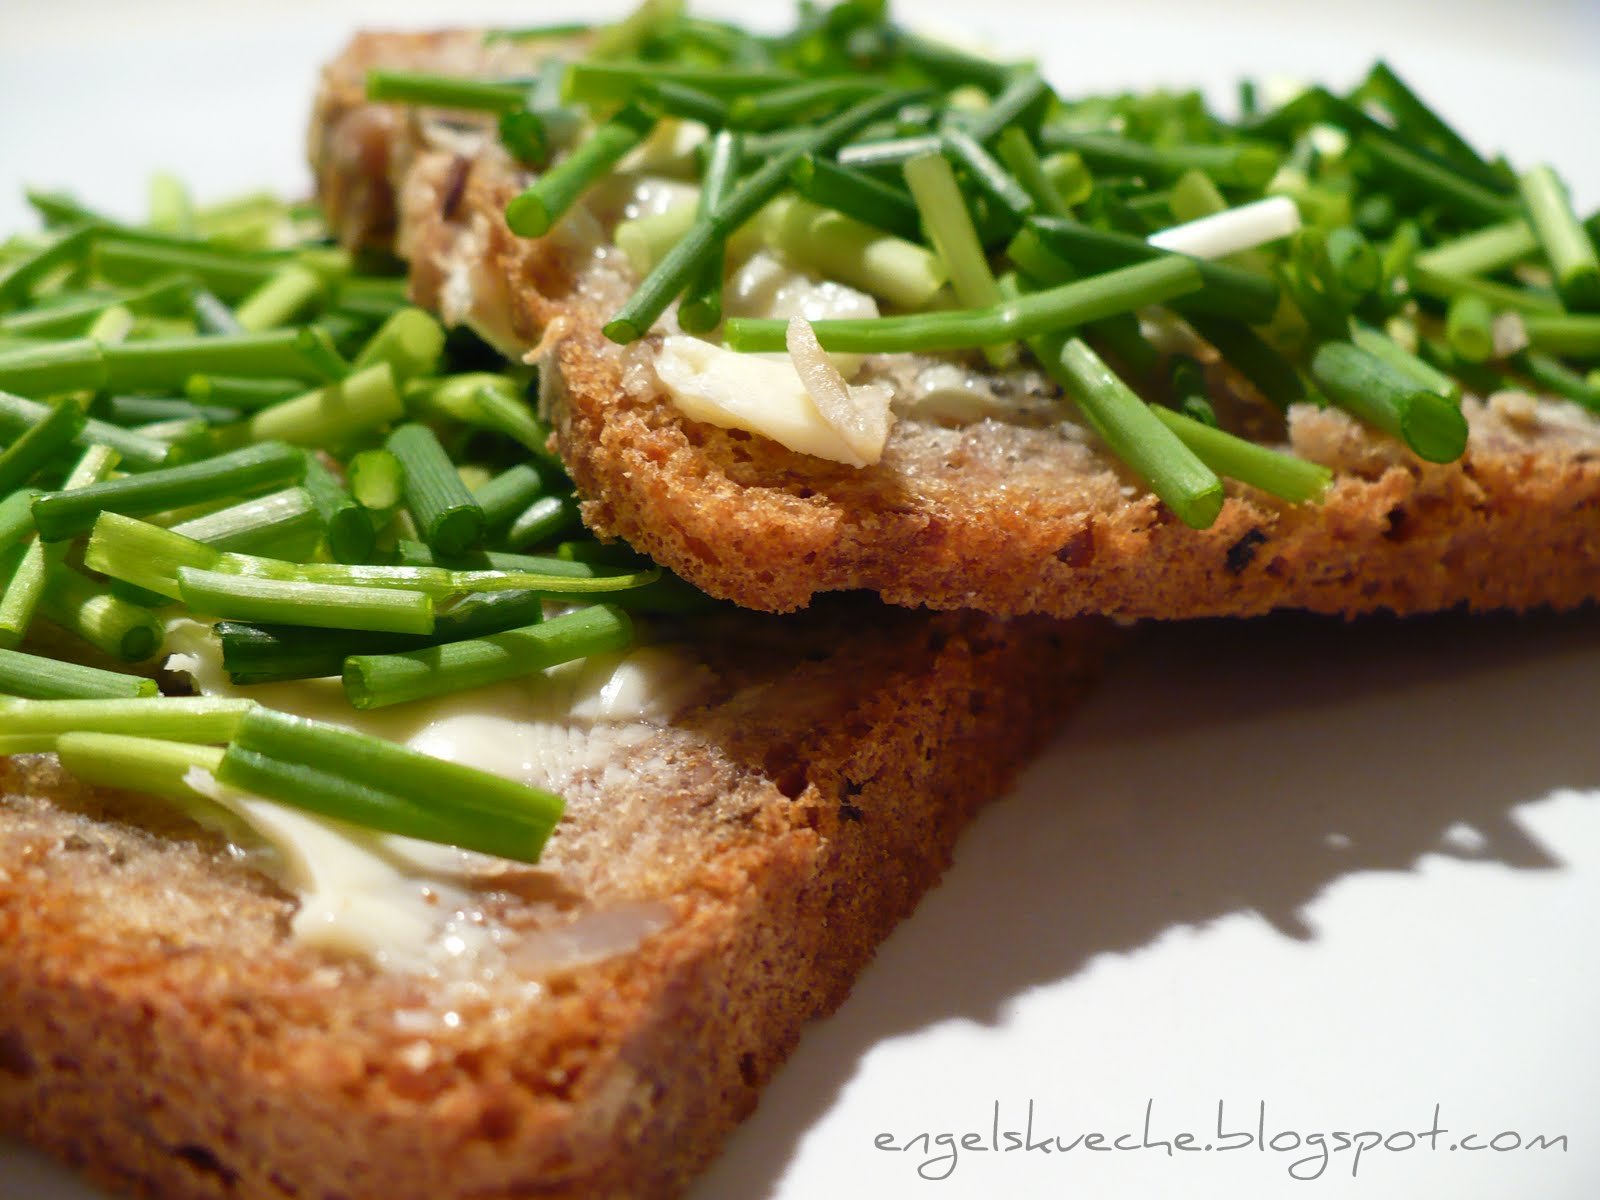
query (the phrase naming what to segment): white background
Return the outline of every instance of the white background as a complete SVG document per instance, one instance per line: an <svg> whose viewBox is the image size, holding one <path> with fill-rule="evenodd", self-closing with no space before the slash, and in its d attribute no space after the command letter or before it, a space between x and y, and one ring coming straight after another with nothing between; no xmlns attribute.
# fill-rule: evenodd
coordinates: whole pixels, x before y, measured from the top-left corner
<svg viewBox="0 0 1600 1200"><path fill-rule="evenodd" d="M1600 621L1586 613L1561 617L1322 622L1295 618L1157 629L1130 654L1008 799L990 808L965 839L949 878L887 944L838 1016L817 1025L692 1200L819 1197L1326 1197L1574 1200L1600 1194L1600 975L1593 942L1600 906ZM0 231L26 224L19 184L69 187L96 205L137 214L151 169L177 169L207 198L261 185L303 190L302 131L316 68L357 24L531 23L591 10L570 4L8 2L0 15ZM902 4L901 17L974 31L1043 61L1064 91L1201 82L1224 104L1238 74L1286 74L1348 84L1381 52L1484 149L1559 166L1587 212L1600 202L1600 5L1589 3L1271 3L1032 5ZM1296 1182L1287 1169L1316 1148L1294 1150L962 1153L942 1183L917 1177L927 1154L874 1150L874 1137L978 1133L1021 1128L1034 1102L1034 1141L1097 1132L1142 1141L1147 1104L1152 1142L1190 1131L1200 1145L1222 1133L1264 1129L1284 1145L1320 1133L1426 1131L1439 1105L1439 1148L1335 1154L1317 1180ZM26 1152L0 1143L0 1198L82 1200L90 1193ZM1467 1132L1567 1135L1566 1152L1451 1152ZM779 24L787 8L750 2L734 11Z"/></svg>

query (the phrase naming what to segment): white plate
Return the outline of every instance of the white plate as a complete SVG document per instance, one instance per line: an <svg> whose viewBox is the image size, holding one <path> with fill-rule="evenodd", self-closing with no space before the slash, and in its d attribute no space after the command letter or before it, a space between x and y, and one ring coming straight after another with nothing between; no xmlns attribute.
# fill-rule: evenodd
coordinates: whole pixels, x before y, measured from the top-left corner
<svg viewBox="0 0 1600 1200"><path fill-rule="evenodd" d="M1568 618L1212 624L1157 630L1110 678L1009 799L990 808L965 839L948 879L886 945L838 1016L817 1025L693 1197L697 1200L873 1195L1261 1198L1303 1193L1332 1197L1588 1197L1600 1190L1600 1153L1591 1126L1600 1105L1600 974L1590 936L1600 904L1600 755L1592 715L1600 689L1600 622L1589 612ZM13 3L0 13L0 230L24 224L17 183L70 187L89 202L136 214L152 167L177 169L208 198L255 186L303 189L302 126L317 66L355 25L551 20L579 5L336 2L239 7L197 3ZM1600 7L1574 2L1294 5L1252 0L1197 5L1124 1L1115 12L1013 3L905 5L901 13L951 28L968 19L995 42L1038 54L1066 90L1199 82L1223 103L1241 72L1353 81L1376 53L1386 56L1483 148L1558 165L1586 211L1600 202ZM0 1145L0 1197L91 1200L82 1185L25 1150ZM1380 1146L1338 1149L1340 1132Z"/></svg>

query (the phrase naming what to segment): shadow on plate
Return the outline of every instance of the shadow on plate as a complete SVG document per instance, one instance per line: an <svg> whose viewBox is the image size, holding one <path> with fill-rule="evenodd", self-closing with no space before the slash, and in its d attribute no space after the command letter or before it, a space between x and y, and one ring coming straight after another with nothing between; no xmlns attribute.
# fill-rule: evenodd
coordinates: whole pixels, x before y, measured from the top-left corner
<svg viewBox="0 0 1600 1200"><path fill-rule="evenodd" d="M694 1193L695 1200L744 1200L769 1195L806 1131L830 1108L864 1054L877 1042L953 1018L992 1024L1028 988L1070 978L1096 956L1134 951L1174 928L1200 928L1232 913L1255 913L1289 939L1315 939L1305 907L1335 880L1360 872L1409 870L1427 853L1479 860L1518 870L1552 870L1561 865L1518 824L1514 808L1560 789L1600 786L1600 747L1589 718L1600 677L1600 613L1558 616L1373 620L1352 624L1301 617L1151 628L1006 800L987 809L958 847L956 868L882 949L839 1014L809 1030L800 1053L769 1087L759 1110Z"/></svg>

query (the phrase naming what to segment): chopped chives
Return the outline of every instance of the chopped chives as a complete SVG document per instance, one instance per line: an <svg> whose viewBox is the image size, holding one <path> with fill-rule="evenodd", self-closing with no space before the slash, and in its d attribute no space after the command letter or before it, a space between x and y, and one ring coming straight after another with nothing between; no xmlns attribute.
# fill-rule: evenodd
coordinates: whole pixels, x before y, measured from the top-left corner
<svg viewBox="0 0 1600 1200"><path fill-rule="evenodd" d="M578 503L575 497L548 495L534 500L513 520L501 538L507 548L514 551L542 544L570 530L581 527L581 519Z"/></svg>
<svg viewBox="0 0 1600 1200"><path fill-rule="evenodd" d="M910 98L908 93L892 92L866 99L825 122L791 147L772 156L742 181L709 218L697 219L684 236L654 268L615 316L604 327L605 335L616 343L628 343L642 336L695 275L714 246L721 244L781 190L795 162L807 153L826 153L876 118L891 111Z"/></svg>
<svg viewBox="0 0 1600 1200"><path fill-rule="evenodd" d="M1271 403L1282 410L1306 398L1306 387L1300 372L1293 363L1244 322L1192 312L1187 319L1199 335L1220 353L1224 361L1241 374Z"/></svg>
<svg viewBox="0 0 1600 1200"><path fill-rule="evenodd" d="M158 796L178 802L197 824L223 832L231 842L249 838L248 827L230 812L190 786L187 776L195 769L214 774L224 755L223 749L139 736L69 731L58 738L55 749L63 767L82 782Z"/></svg>
<svg viewBox="0 0 1600 1200"><path fill-rule="evenodd" d="M358 587L300 581L287 581L179 566L177 574L181 599L195 613L239 621L294 624L325 628L420 634L430 633L434 627L433 599L424 592L394 588Z"/></svg>
<svg viewBox="0 0 1600 1200"><path fill-rule="evenodd" d="M1380 60L1371 68L1363 89L1373 94L1393 116L1400 131L1412 139L1429 143L1451 161L1454 167L1467 173L1485 185L1503 187L1504 183L1466 140L1435 112L1384 61Z"/></svg>
<svg viewBox="0 0 1600 1200"><path fill-rule="evenodd" d="M1518 214L1516 201L1464 176L1453 167L1406 145L1389 135L1368 130L1357 138L1355 146L1368 157L1377 173L1395 187L1425 203L1436 204L1464 220L1481 224L1506 220Z"/></svg>
<svg viewBox="0 0 1600 1200"><path fill-rule="evenodd" d="M1475 294L1464 293L1452 299L1448 306L1446 322L1446 337L1452 350L1464 360L1475 363L1482 363L1492 357L1494 352L1493 311L1483 298Z"/></svg>
<svg viewBox="0 0 1600 1200"><path fill-rule="evenodd" d="M106 445L116 450L125 466L131 469L145 469L164 465L174 459L173 448L165 443L95 418L89 418L73 440L79 447ZM0 392L0 439L21 437L27 430L48 415L49 408L46 404Z"/></svg>
<svg viewBox="0 0 1600 1200"><path fill-rule="evenodd" d="M195 540L147 522L113 512L104 512L96 519L84 553L84 564L87 568L148 592L176 600L181 599L177 573L180 567L213 568L224 553Z"/></svg>
<svg viewBox="0 0 1600 1200"><path fill-rule="evenodd" d="M248 421L249 436L256 440L274 439L305 447L338 446L360 436L383 428L404 416L405 409L390 364L385 361L352 374L338 383L331 383L255 412Z"/></svg>
<svg viewBox="0 0 1600 1200"><path fill-rule="evenodd" d="M220 782L356 824L525 861L534 861L564 808L560 797L471 767L438 759L387 741L329 725L257 708L246 715L216 774Z"/></svg>
<svg viewBox="0 0 1600 1200"><path fill-rule="evenodd" d="M329 554L338 562L360 562L369 560L375 544L374 523L369 513L322 463L316 454L308 452L304 489L321 528L325 530ZM230 545L227 549L248 549ZM287 555L272 555L276 557L292 557Z"/></svg>
<svg viewBox="0 0 1600 1200"><path fill-rule="evenodd" d="M104 670L27 654L9 649L0 649L0 694L44 700L97 699L130 699L157 695L157 688L154 679Z"/></svg>
<svg viewBox="0 0 1600 1200"><path fill-rule="evenodd" d="M1037 123L1023 120L1028 113L1042 109L1052 94L1049 86L1032 67L1013 70L1005 85L989 106L975 114L966 125L966 130L974 140L980 143L988 143L1005 129L1021 122L1029 125Z"/></svg>
<svg viewBox="0 0 1600 1200"><path fill-rule="evenodd" d="M1311 361L1311 375L1328 397L1364 422L1404 442L1419 457L1428 462L1449 462L1459 458L1465 450L1468 434L1467 421L1455 403L1418 383L1367 351L1351 343L1331 341L1319 346Z"/></svg>
<svg viewBox="0 0 1600 1200"><path fill-rule="evenodd" d="M495 113L515 111L526 103L528 88L526 84L497 82L411 71L373 69L367 72L365 80L366 98L372 101Z"/></svg>
<svg viewBox="0 0 1600 1200"><path fill-rule="evenodd" d="M696 222L698 210L696 203L682 202L659 213L647 213L638 217L621 221L614 230L613 242L621 249L636 273L642 276L648 275Z"/></svg>
<svg viewBox="0 0 1600 1200"><path fill-rule="evenodd" d="M234 734L243 715L257 705L255 700L214 697L161 697L153 695L130 699L0 699L0 724L7 733L47 735L81 732L115 735L135 735L177 742L202 744L227 742Z"/></svg>
<svg viewBox="0 0 1600 1200"><path fill-rule="evenodd" d="M299 395L305 390L303 382L297 379L254 378L198 373L190 376L183 382L182 391L186 397L199 404L212 404L250 410L257 410Z"/></svg>
<svg viewBox="0 0 1600 1200"><path fill-rule="evenodd" d="M905 191L858 171L851 170L819 155L809 154L796 161L790 172L790 181L799 195L819 207L834 209L856 220L904 239L915 241L922 236L916 206Z"/></svg>
<svg viewBox="0 0 1600 1200"><path fill-rule="evenodd" d="M51 341L0 347L0 387L28 397L40 397L75 391L98 391L107 383L107 371L100 343L88 337L62 341Z"/></svg>
<svg viewBox="0 0 1600 1200"><path fill-rule="evenodd" d="M71 491L46 493L33 503L34 519L42 539L48 542L65 540L89 532L101 511L141 516L229 495L243 496L298 484L304 476L304 454L282 443L268 442L183 466L163 468Z"/></svg>
<svg viewBox="0 0 1600 1200"><path fill-rule="evenodd" d="M722 291L726 257L724 247L713 246L696 274L689 282L678 309L679 323L685 331L693 333L707 332L719 324L722 318ZM706 219L722 203L737 182L743 160L742 139L738 133L724 129L713 135L698 202L697 219Z"/></svg>
<svg viewBox="0 0 1600 1200"><path fill-rule="evenodd" d="M904 57L936 80L946 83L971 83L990 93L1000 92L1010 80L1017 68L972 54L942 42L898 28L895 32L894 48Z"/></svg>
<svg viewBox="0 0 1600 1200"><path fill-rule="evenodd" d="M141 426L153 423L180 420L197 420L210 425L227 424L238 420L243 413L238 409L197 403L188 399L142 395L112 396L106 400L104 410L109 420L120 426Z"/></svg>
<svg viewBox="0 0 1600 1200"><path fill-rule="evenodd" d="M1091 169L1150 176L1156 179L1175 178L1192 169L1201 170L1221 186L1260 190L1271 180L1281 161L1278 151L1266 143L1246 141L1228 144L1172 144L1157 146L1112 134L1076 131L1048 125L1041 132L1041 141L1045 149L1075 151Z"/></svg>
<svg viewBox="0 0 1600 1200"><path fill-rule="evenodd" d="M484 526L484 513L462 481L432 429L418 423L409 423L396 428L389 436L386 447L401 466L403 498L423 539L430 547L447 556L461 553L481 540Z"/></svg>
<svg viewBox="0 0 1600 1200"><path fill-rule="evenodd" d="M38 614L108 656L132 663L146 661L158 653L164 638L163 624L150 610L117 597L78 572L62 564L49 564L46 570L45 585L39 601Z"/></svg>
<svg viewBox="0 0 1600 1200"><path fill-rule="evenodd" d="M1572 309L1600 310L1600 259L1594 243L1573 210L1565 186L1551 167L1542 165L1522 175L1519 181L1520 193L1529 222L1550 265L1561 296Z"/></svg>
<svg viewBox="0 0 1600 1200"><path fill-rule="evenodd" d="M390 314L367 341L351 364L352 372L358 372L386 361L392 368L396 381L403 382L414 377L432 375L437 372L445 347L445 331L438 321L424 310L413 307L403 307Z"/></svg>
<svg viewBox="0 0 1600 1200"><path fill-rule="evenodd" d="M821 208L795 196L784 196L770 204L762 216L768 238L790 262L817 270L823 276L871 292L902 308L917 309L929 303L947 280L947 270L940 258L926 247L894 236L833 210Z"/></svg>
<svg viewBox="0 0 1600 1200"><path fill-rule="evenodd" d="M255 290L240 300L233 313L235 322L244 332L259 332L283 326L317 302L326 289L323 277L300 262L289 262L279 268Z"/></svg>
<svg viewBox="0 0 1600 1200"><path fill-rule="evenodd" d="M632 624L625 611L610 605L593 605L523 628L401 654L352 656L345 664L344 687L351 702L357 709L368 710L520 678L575 659L625 648L632 640Z"/></svg>
<svg viewBox="0 0 1600 1200"><path fill-rule="evenodd" d="M1332 484L1333 473L1329 468L1230 434L1208 423L1160 406L1154 406L1151 411L1169 429L1208 467L1219 475L1234 479L1292 503L1319 502Z"/></svg>
<svg viewBox="0 0 1600 1200"><path fill-rule="evenodd" d="M572 152L544 173L529 187L507 204L505 219L512 232L524 237L539 237L547 233L581 195L648 135L655 126L656 115L635 104L629 104L609 118Z"/></svg>
<svg viewBox="0 0 1600 1200"><path fill-rule="evenodd" d="M1516 357L1516 365L1540 387L1577 403L1594 413L1600 414L1600 388L1563 364L1559 359L1541 351L1526 351Z"/></svg>
<svg viewBox="0 0 1600 1200"><path fill-rule="evenodd" d="M589 59L568 64L562 83L562 99L569 103L602 104L627 102L636 92L664 81L695 88L717 96L734 96L789 86L802 80L792 73L762 68L749 70L729 67L685 67L641 61L600 62Z"/></svg>
<svg viewBox="0 0 1600 1200"><path fill-rule="evenodd" d="M407 385L404 399L414 416L426 418L449 418L470 426L492 430L518 441L535 457L561 470L560 461L547 448L551 430L536 418L524 398L524 386L504 375L488 373L467 373L427 382L415 381Z"/></svg>
<svg viewBox="0 0 1600 1200"><path fill-rule="evenodd" d="M1107 446L1186 524L1193 528L1206 528L1215 522L1224 500L1223 484L1216 476L1091 349L1078 338L1068 338L1062 346L1054 364L1068 393Z"/></svg>
<svg viewBox="0 0 1600 1200"><path fill-rule="evenodd" d="M1030 294L981 309L945 311L864 320L825 320L812 323L821 344L826 350L867 353L964 349L1031 337L1174 299L1201 287L1199 269L1194 261L1178 255L1163 255L1158 258ZM733 317L724 325L728 346L741 351L782 351L786 321Z"/></svg>
<svg viewBox="0 0 1600 1200"><path fill-rule="evenodd" d="M1447 301L1462 293L1472 293L1480 296L1494 308L1528 314L1545 314L1558 315L1563 311L1560 302L1548 293L1508 285L1475 276L1448 274L1424 265L1419 256L1413 263L1408 277L1413 290Z"/></svg>
<svg viewBox="0 0 1600 1200"><path fill-rule="evenodd" d="M1096 228L1074 221L1036 216L1029 218L1025 229L1035 232L1045 246L1083 270L1102 271L1145 261L1155 261L1172 253L1137 236ZM1272 280L1227 264L1183 256L1193 262L1203 283L1201 288L1175 306L1185 311L1201 311L1257 324L1270 320L1278 305L1279 289Z"/></svg>
<svg viewBox="0 0 1600 1200"><path fill-rule="evenodd" d="M117 284L140 285L172 272L181 272L193 277L224 301L236 301L248 295L270 279L284 260L281 255L254 256L193 243L149 240L132 236L129 231L119 230L96 240L91 258L95 271L108 281Z"/></svg>
<svg viewBox="0 0 1600 1200"><path fill-rule="evenodd" d="M1462 394L1459 382L1409 350L1386 332L1376 329L1356 320L1350 324L1350 341L1401 375L1409 377L1416 385L1436 393L1454 404L1459 404Z"/></svg>
<svg viewBox="0 0 1600 1200"><path fill-rule="evenodd" d="M984 309L1001 303L1003 297L988 262L949 161L941 155L931 154L915 157L905 164L904 175L928 235L946 268L957 302L969 309ZM1003 365L1009 352L1009 339L985 346L985 354L997 365Z"/></svg>
<svg viewBox="0 0 1600 1200"><path fill-rule="evenodd" d="M76 221L50 236L43 244L0 266L0 311L19 305L27 299L34 286L53 272L64 266L82 261L98 232L98 223L91 221Z"/></svg>
<svg viewBox="0 0 1600 1200"><path fill-rule="evenodd" d="M61 457L69 444L82 433L86 420L83 410L75 401L68 399L51 408L0 455L0 493L10 493L26 484L44 467Z"/></svg>
<svg viewBox="0 0 1600 1200"><path fill-rule="evenodd" d="M1029 196L1035 209L1047 215L1066 218L1071 215L1070 207L1046 169L1028 134L1019 127L1011 126L1001 131L996 144L996 153Z"/></svg>
<svg viewBox="0 0 1600 1200"><path fill-rule="evenodd" d="M1539 242L1529 222L1520 217L1479 229L1455 239L1435 245L1415 256L1416 265L1444 275L1466 276L1493 273L1508 267L1538 250Z"/></svg>
<svg viewBox="0 0 1600 1200"><path fill-rule="evenodd" d="M882 92L886 85L872 80L848 77L808 79L787 86L734 96L728 106L726 123L741 129L762 130L782 125L804 124L808 114L834 110L848 103Z"/></svg>
<svg viewBox="0 0 1600 1200"><path fill-rule="evenodd" d="M844 147L838 152L837 161L841 167L861 172L889 169L898 175L907 161L920 155L941 153L943 143L940 136L929 134L853 143Z"/></svg>
<svg viewBox="0 0 1600 1200"><path fill-rule="evenodd" d="M306 486L289 488L250 499L170 526L170 531L209 545L215 549L296 560L311 557L324 539L325 521L312 490L312 472L322 468L308 464ZM370 535L371 526L364 512L357 511Z"/></svg>
<svg viewBox="0 0 1600 1200"><path fill-rule="evenodd" d="M1562 316L1529 314L1522 317L1522 324L1532 348L1568 357L1592 359L1600 356L1600 315L1578 315Z"/></svg>
<svg viewBox="0 0 1600 1200"><path fill-rule="evenodd" d="M943 152L953 165L962 169L980 194L990 201L994 210L1005 213L1010 232L1035 210L1036 204L1030 192L971 135L959 129L951 128L942 134ZM1013 126L1011 132L1023 133Z"/></svg>
<svg viewBox="0 0 1600 1200"><path fill-rule="evenodd" d="M149 209L148 226L157 231L183 237L191 237L195 235L193 203L187 188L181 179L167 172L157 172L151 176L149 183Z"/></svg>
<svg viewBox="0 0 1600 1200"><path fill-rule="evenodd" d="M181 390L192 375L232 375L298 379L316 383L326 378L326 364L319 360L320 340L308 330L294 328L226 336L215 335L150 339L103 346L100 352L106 371L106 386L113 391L156 390Z"/></svg>
<svg viewBox="0 0 1600 1200"><path fill-rule="evenodd" d="M399 461L386 449L372 449L359 452L351 458L346 468L347 482L355 501L370 512L386 514L399 506L402 498L402 471Z"/></svg>
<svg viewBox="0 0 1600 1200"><path fill-rule="evenodd" d="M31 503L40 493L32 489L19 489L0 500L0 553L19 544L34 532Z"/></svg>
<svg viewBox="0 0 1600 1200"><path fill-rule="evenodd" d="M505 527L547 491L549 486L543 474L532 463L519 463L502 472L483 484L474 491L473 496L484 515L484 527L492 532ZM0 536L0 545L4 545L4 538Z"/></svg>

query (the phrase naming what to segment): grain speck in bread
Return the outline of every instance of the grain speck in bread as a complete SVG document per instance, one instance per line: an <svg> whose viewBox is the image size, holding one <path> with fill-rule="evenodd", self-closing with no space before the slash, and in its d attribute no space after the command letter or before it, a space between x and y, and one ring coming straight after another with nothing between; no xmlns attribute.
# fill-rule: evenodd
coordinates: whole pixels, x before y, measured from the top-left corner
<svg viewBox="0 0 1600 1200"><path fill-rule="evenodd" d="M598 234L596 214L582 208L539 241L511 236L500 213L526 177L491 139L441 130L437 116L368 105L360 89L363 70L376 63L426 64L449 70L481 69L482 39L462 33L362 37L326 73L313 134L313 156L331 217L348 243L392 242L410 262L416 299L524 349L551 335L544 375L560 448L586 499L584 519L600 535L622 537L706 590L748 607L787 612L826 591L868 589L897 604L1067 616L1091 611L1131 617L1250 615L1287 607L1339 614L1576 606L1600 589L1600 421L1568 402L1506 393L1464 402L1472 433L1464 459L1431 465L1339 412L1298 405L1271 435L1338 472L1325 504L1292 506L1236 484L1215 526L1199 533L1182 525L1080 429L1057 422L983 420L958 427L909 415L896 422L881 464L860 470L791 452L765 439L688 420L668 400L650 365L651 341L614 347L598 331L634 282L624 258Z"/></svg>
<svg viewBox="0 0 1600 1200"><path fill-rule="evenodd" d="M734 617L700 642L720 683L705 701L675 719L658 753L671 763L671 786L611 770L582 785L577 819L557 829L539 897L502 897L506 921L551 902L580 913L604 884L618 897L661 906L666 921L630 952L544 971L534 963L455 986L332 960L287 938L293 900L209 838L130 797L83 790L42 757L0 763L0 1124L87 1171L101 1185L164 1200L269 1200L313 1196L423 1200L515 1196L643 1198L676 1194L715 1151L812 1016L836 1007L878 941L937 877L973 807L999 791L1082 686L1104 640L1100 626L907 613L854 603L822 606L798 618ZM608 843L623 864L604 881L583 850ZM620 832L633 827L656 831L646 857Z"/></svg>

